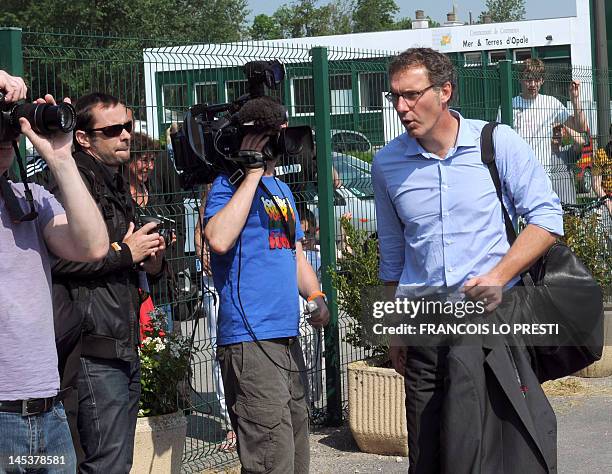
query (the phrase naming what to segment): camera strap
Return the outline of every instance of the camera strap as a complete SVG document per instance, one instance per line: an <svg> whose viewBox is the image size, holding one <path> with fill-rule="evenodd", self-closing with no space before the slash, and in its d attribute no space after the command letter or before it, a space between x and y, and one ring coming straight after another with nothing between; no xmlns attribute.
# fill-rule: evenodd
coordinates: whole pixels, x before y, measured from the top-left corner
<svg viewBox="0 0 612 474"><path fill-rule="evenodd" d="M15 223L20 223L34 220L38 215L34 203L33 195L28 185L26 172L24 167L16 140L15 139L12 143L16 156L21 178L24 185L24 193L30 209L30 213L24 213L19 201L15 195L11 186L5 176L0 176L0 192L4 199L7 210L11 219Z"/></svg>
<svg viewBox="0 0 612 474"><path fill-rule="evenodd" d="M281 222L282 224L290 244L291 249L294 250L296 246L296 236L295 225L297 225L297 222L295 222L293 228L289 225L289 207L287 210L287 215L285 216L273 195L271 193L261 180L259 182L259 186L270 199L273 202L279 213ZM286 200L287 206L291 206L290 200L286 197L282 191L279 185L279 189L285 200Z"/></svg>

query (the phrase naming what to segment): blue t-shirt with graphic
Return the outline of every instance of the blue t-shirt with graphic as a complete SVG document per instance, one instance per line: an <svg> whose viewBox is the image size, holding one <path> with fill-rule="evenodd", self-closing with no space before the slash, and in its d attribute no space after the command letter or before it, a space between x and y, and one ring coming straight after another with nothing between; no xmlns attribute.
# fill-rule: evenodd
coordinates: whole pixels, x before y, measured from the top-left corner
<svg viewBox="0 0 612 474"><path fill-rule="evenodd" d="M244 228L235 246L223 256L211 252L211 265L215 287L219 295L217 344L224 345L253 340L244 323L243 316L247 319L258 340L297 336L300 313L295 250L291 248L290 236L286 236L286 228L295 233L295 241L303 239L303 235L293 196L287 185L274 177L263 176L262 181L270 194L258 187ZM227 204L237 189L225 175L219 175L213 183L206 202L205 219L209 220ZM282 222L287 219L288 227Z"/></svg>

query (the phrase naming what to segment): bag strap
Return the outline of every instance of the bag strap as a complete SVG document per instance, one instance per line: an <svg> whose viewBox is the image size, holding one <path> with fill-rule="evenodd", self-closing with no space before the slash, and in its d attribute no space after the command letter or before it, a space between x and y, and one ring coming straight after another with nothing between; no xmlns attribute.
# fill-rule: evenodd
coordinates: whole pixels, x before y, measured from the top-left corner
<svg viewBox="0 0 612 474"><path fill-rule="evenodd" d="M497 122L489 122L483 128L481 134L481 160L487 166L496 189L497 196L501 206L504 219L506 233L509 244L512 245L516 239L517 235L508 212L503 202L501 182L498 169L496 165L494 144L493 139L493 133L498 124ZM520 275L523 285L528 286L534 286L534 281L528 269Z"/></svg>
<svg viewBox="0 0 612 474"><path fill-rule="evenodd" d="M503 202L501 182L499 177L499 173L495 159L495 152L493 140L493 133L498 124L497 122L489 122L483 127L481 134L481 161L487 166L496 189L496 192L501 205L508 242L512 245L516 239L517 235L507 210Z"/></svg>

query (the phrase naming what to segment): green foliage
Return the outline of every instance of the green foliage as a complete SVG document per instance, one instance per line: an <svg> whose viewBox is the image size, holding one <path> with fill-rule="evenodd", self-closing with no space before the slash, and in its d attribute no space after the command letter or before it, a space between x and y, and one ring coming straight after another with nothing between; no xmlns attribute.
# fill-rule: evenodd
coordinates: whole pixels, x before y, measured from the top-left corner
<svg viewBox="0 0 612 474"><path fill-rule="evenodd" d="M396 29L394 18L399 11L398 7L394 0L356 0L356 8L353 15L354 27L354 32L365 32L382 31Z"/></svg>
<svg viewBox="0 0 612 474"><path fill-rule="evenodd" d="M432 28L436 28L441 26L442 25L438 22L434 20L429 16L425 17L429 20L429 27Z"/></svg>
<svg viewBox="0 0 612 474"><path fill-rule="evenodd" d="M612 248L610 248L609 240L610 236L606 235L597 214L592 214L585 217L581 217L569 215L564 215L564 241L589 269L593 276L602 288L608 288L612 283Z"/></svg>
<svg viewBox="0 0 612 474"><path fill-rule="evenodd" d="M352 28L351 19L351 13L352 3L348 0L335 0L328 4L320 7L317 6L317 0L298 0L290 4L285 4L278 8L272 16L273 25L267 25L271 34L279 32L281 38L292 38L350 33ZM274 39L271 37L260 37L253 39Z"/></svg>
<svg viewBox="0 0 612 474"><path fill-rule="evenodd" d="M247 0L143 0L128 2L121 0L109 0L93 2L88 0L14 0L3 3L0 13L0 24L38 31L60 30L65 31L85 31L90 32L103 31L108 34L124 37L142 37L168 38L171 33L174 44L201 42L214 43L242 40L245 32L245 19L248 15ZM83 38L83 47L87 47L87 39Z"/></svg>
<svg viewBox="0 0 612 474"><path fill-rule="evenodd" d="M253 23L250 29L250 37L254 40L268 40L279 39L283 37L280 26L276 21L274 17L265 14L261 14L254 17Z"/></svg>
<svg viewBox="0 0 612 474"><path fill-rule="evenodd" d="M367 299L371 294L373 289L382 285L378 275L378 244L377 240L370 238L366 231L354 229L349 216L342 216L340 220L342 232L342 242L343 252L341 257L337 259L337 269L330 269L332 283L338 294L338 308L346 314L350 319L345 341L357 347L361 347L372 351L373 356L385 355L388 350L388 345L371 346L365 339L362 324L363 317L362 312L364 307L369 307Z"/></svg>
<svg viewBox="0 0 612 474"><path fill-rule="evenodd" d="M248 14L247 0L142 0L135 2L112 0L93 2L86 0L13 0L3 3L0 13L0 25L22 27L25 31L23 37L24 59L37 66L27 68L26 81L34 97L49 93L62 97L68 96L75 100L83 94L95 91L105 91L118 97L134 110L136 119L144 119L145 93L143 49L181 44L231 42L242 39L246 34L245 19ZM34 34L27 31L42 32Z"/></svg>
<svg viewBox="0 0 612 474"><path fill-rule="evenodd" d="M146 337L142 342L139 351L141 366L141 393L138 416L155 416L177 412L179 408L179 385L187 380L189 373L189 356L190 350L189 341L181 336L176 334L164 332L166 314L160 308L150 313L153 326L145 333Z"/></svg>
<svg viewBox="0 0 612 474"><path fill-rule="evenodd" d="M485 5L487 10L481 13L478 20L479 24L484 22L484 15L488 12L493 22L506 22L523 20L526 12L525 7L525 0L486 0Z"/></svg>
<svg viewBox="0 0 612 474"><path fill-rule="evenodd" d="M412 20L408 17L404 17L395 22L393 26L393 29L397 30L401 30L412 29Z"/></svg>
<svg viewBox="0 0 612 474"><path fill-rule="evenodd" d="M394 0L333 0L322 6L318 6L318 0L296 0L292 3L282 5L270 16L257 14L249 31L252 39L259 40L285 38L295 38L311 36L333 35L363 32L404 29L410 29L412 22L409 18L402 18L396 21L394 18L399 10Z"/></svg>

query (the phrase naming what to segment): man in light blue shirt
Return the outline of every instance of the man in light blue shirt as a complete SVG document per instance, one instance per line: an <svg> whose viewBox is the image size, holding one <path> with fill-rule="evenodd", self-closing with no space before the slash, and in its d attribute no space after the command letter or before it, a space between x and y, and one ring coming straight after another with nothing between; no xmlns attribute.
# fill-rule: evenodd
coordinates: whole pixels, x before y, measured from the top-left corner
<svg viewBox="0 0 612 474"><path fill-rule="evenodd" d="M512 218L523 217L527 223L511 249L507 240L501 207L488 169L481 161L480 134L485 122L466 119L448 107L457 86L453 65L447 57L430 49L418 48L408 50L396 57L389 66L390 90L386 98L393 104L406 131L387 145L376 155L372 170L380 251L380 277L387 285L398 286L397 295L410 294L415 288L438 287L444 290L463 290L469 298L482 301L490 313L502 302L502 288L515 285L519 275L545 253L563 231L561 206L542 167L528 144L507 126L498 125L494 137L496 160L502 184L504 202ZM446 351L440 347L410 348L391 347L390 353L394 367L406 379L410 464L410 473L439 472L439 436L441 403Z"/></svg>

